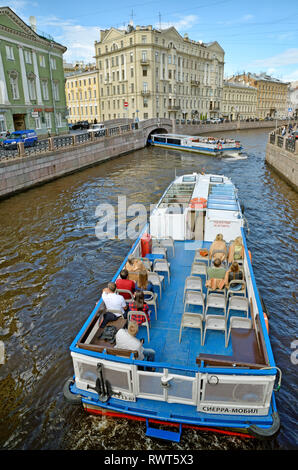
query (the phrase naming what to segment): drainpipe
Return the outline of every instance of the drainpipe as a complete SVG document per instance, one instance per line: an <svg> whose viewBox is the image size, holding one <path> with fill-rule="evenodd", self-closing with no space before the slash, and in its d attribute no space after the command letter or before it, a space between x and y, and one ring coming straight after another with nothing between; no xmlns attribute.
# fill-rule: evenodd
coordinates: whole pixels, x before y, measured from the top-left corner
<svg viewBox="0 0 298 470"><path fill-rule="evenodd" d="M50 51L48 52L49 60L50 78L51 84L52 98L53 102L54 114L54 128L56 135L57 133L56 114L56 110L55 99L53 89L53 80L52 75L51 62L50 58L51 59ZM53 47L52 41L50 45L52 49Z"/></svg>

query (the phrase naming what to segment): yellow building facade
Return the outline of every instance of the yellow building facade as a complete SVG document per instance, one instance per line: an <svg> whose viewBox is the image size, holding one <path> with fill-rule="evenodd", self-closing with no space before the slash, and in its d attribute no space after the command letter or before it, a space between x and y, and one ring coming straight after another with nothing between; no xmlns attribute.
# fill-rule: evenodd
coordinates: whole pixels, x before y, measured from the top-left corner
<svg viewBox="0 0 298 470"><path fill-rule="evenodd" d="M227 118L230 120L242 120L251 119L256 117L257 99L257 89L251 86L247 83L236 83L232 82L224 81L223 93L222 112L223 117Z"/></svg>
<svg viewBox="0 0 298 470"><path fill-rule="evenodd" d="M98 70L95 68L91 70L82 70L66 73L65 80L66 78L65 87L66 99L68 110L68 123L72 124L85 119L88 123L101 122L100 109L99 84L99 77Z"/></svg>
<svg viewBox="0 0 298 470"><path fill-rule="evenodd" d="M145 119L157 117L182 119L216 117L221 116L224 64L224 51L217 42L205 43L190 40L187 35L181 36L174 27L159 30L148 26L137 26L129 25L126 30L120 30L113 28L101 31L100 41L95 42L96 63L99 74L100 108L102 120L107 120L119 118Z"/></svg>
<svg viewBox="0 0 298 470"><path fill-rule="evenodd" d="M245 73L231 77L228 81L230 82L239 83L247 83L257 89L257 102L256 117L263 119L269 117L281 118L288 113L288 91L289 83L283 82L268 75L264 74L258 74Z"/></svg>

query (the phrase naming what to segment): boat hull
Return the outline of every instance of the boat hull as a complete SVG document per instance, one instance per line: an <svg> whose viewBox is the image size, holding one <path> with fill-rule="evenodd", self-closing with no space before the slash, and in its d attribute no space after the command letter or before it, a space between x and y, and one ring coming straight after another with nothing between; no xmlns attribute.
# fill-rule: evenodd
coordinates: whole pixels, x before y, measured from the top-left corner
<svg viewBox="0 0 298 470"><path fill-rule="evenodd" d="M151 145L158 147L169 149L178 150L188 151L188 152L201 154L219 157L224 156L229 156L240 155L241 153L242 147L238 148L222 149L213 148L215 149L204 148L186 147L187 146L177 145L155 143L151 143Z"/></svg>

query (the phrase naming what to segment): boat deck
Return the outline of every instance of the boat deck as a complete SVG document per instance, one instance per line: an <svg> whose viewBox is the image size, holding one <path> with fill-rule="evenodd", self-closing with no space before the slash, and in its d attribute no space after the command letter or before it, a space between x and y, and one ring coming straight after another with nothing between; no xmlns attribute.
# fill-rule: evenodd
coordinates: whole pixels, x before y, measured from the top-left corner
<svg viewBox="0 0 298 470"><path fill-rule="evenodd" d="M170 283L167 282L167 273L159 273L165 276L164 287L162 293L162 297L158 304L157 320L155 320L154 307L151 308L151 316L150 343L148 343L147 336L146 327L140 327L137 337L145 339L144 347L148 347L154 349L156 353L156 361L193 368L197 368L196 360L197 356L201 353L232 356L233 352L231 342L231 340L226 348L224 331L207 330L206 338L204 346L201 346L201 334L199 329L188 328L184 328L182 332L181 343L179 343L179 334L182 315L184 309L183 298L184 286L186 277L190 276L195 250L201 247L208 249L211 243L207 242L183 242L175 241L175 255L173 258L171 248L168 248L168 254L167 258L170 264ZM224 315L223 310L212 308L208 308L208 314L215 314ZM194 312L202 313L201 306L191 306L186 310ZM202 275L203 292L206 296L205 277ZM237 316L244 316L246 313L237 311Z"/></svg>

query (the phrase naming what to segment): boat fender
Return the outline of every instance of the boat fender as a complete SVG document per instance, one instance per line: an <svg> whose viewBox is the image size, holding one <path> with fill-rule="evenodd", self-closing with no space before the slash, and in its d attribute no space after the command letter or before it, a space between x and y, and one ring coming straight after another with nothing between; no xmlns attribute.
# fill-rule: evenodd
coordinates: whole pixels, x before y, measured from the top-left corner
<svg viewBox="0 0 298 470"><path fill-rule="evenodd" d="M65 383L63 389L63 394L65 399L70 403L75 405L79 405L82 403L82 399L81 395L75 394L71 392L70 387L72 385L74 385L74 379L72 378L68 378Z"/></svg>
<svg viewBox="0 0 298 470"><path fill-rule="evenodd" d="M278 433L280 429L280 420L279 416L277 412L273 412L272 415L273 422L271 427L269 428L262 428L256 425L253 425L249 426L248 431L251 434L255 437L262 439L271 439L275 437Z"/></svg>

